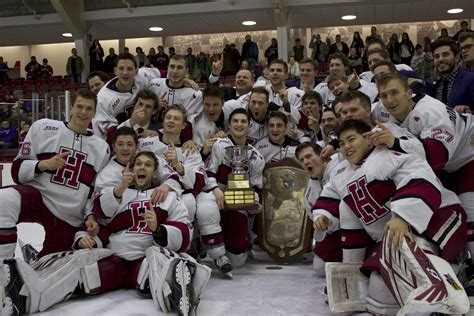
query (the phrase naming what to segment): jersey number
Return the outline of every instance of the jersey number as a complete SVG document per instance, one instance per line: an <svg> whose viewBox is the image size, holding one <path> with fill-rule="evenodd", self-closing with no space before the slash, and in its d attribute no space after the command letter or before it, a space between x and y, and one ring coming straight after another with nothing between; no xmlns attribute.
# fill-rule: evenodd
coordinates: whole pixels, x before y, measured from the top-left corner
<svg viewBox="0 0 474 316"><path fill-rule="evenodd" d="M367 181L365 176L353 182L348 185L348 190L353 200L361 221L368 225L374 222L385 215L389 210L381 205L374 199L370 193L367 188Z"/></svg>

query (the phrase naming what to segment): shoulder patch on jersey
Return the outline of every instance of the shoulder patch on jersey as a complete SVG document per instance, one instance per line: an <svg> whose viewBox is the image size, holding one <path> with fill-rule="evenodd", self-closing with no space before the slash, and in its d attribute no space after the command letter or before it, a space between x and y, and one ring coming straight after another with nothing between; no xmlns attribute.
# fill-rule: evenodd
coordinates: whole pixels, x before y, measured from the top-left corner
<svg viewBox="0 0 474 316"><path fill-rule="evenodd" d="M115 110L115 109L120 102L120 99L118 98L113 102L112 107L112 109Z"/></svg>
<svg viewBox="0 0 474 316"><path fill-rule="evenodd" d="M141 146L149 146L154 144L154 141L143 141L141 144Z"/></svg>
<svg viewBox="0 0 474 316"><path fill-rule="evenodd" d="M267 143L263 144L260 144L256 146L258 151L259 148L260 149L266 148L270 145Z"/></svg>
<svg viewBox="0 0 474 316"><path fill-rule="evenodd" d="M48 131L57 131L60 129L57 126L47 125L43 128L43 130Z"/></svg>
<svg viewBox="0 0 474 316"><path fill-rule="evenodd" d="M346 168L347 167L343 167L341 168L336 171L336 175L337 175L343 172Z"/></svg>

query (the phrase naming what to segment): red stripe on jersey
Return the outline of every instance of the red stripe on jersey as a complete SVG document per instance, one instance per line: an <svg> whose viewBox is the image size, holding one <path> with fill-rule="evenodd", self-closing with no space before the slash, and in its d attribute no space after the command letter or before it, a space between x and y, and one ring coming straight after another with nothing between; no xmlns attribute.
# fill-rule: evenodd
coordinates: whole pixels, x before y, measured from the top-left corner
<svg viewBox="0 0 474 316"><path fill-rule="evenodd" d="M180 140L182 144L189 140L192 140L193 133L192 124L188 123L187 123L184 129L181 131L180 136Z"/></svg>
<svg viewBox="0 0 474 316"><path fill-rule="evenodd" d="M201 238L202 242L205 246L209 248L213 248L221 246L223 246L224 241L224 237L222 231L219 232L214 234L206 235L201 235Z"/></svg>
<svg viewBox="0 0 474 316"><path fill-rule="evenodd" d="M186 250L189 245L190 241L190 232L188 227L185 223L181 222L173 221L167 221L163 224L165 225L172 226L178 228L181 232L182 238L182 242L181 246L177 252L182 252Z"/></svg>
<svg viewBox="0 0 474 316"><path fill-rule="evenodd" d="M421 141L425 150L426 154L427 161L433 170L438 170L443 168L449 159L449 153L447 149L444 144L439 141L435 139L429 138L421 139Z"/></svg>
<svg viewBox="0 0 474 316"><path fill-rule="evenodd" d="M192 190L192 194L195 196L199 194L202 190L205 184L205 178L203 174L201 173L196 172L194 185Z"/></svg>
<svg viewBox="0 0 474 316"><path fill-rule="evenodd" d="M441 202L441 194L436 187L429 182L423 179L413 179L404 186L397 190L396 194L392 197L392 201L394 201L406 198L419 198L434 212L438 210L440 206Z"/></svg>
<svg viewBox="0 0 474 316"><path fill-rule="evenodd" d="M106 216L102 209L100 199L100 195L96 196L93 202L93 208L92 210L94 214L95 214L97 218L108 218L110 217Z"/></svg>
<svg viewBox="0 0 474 316"><path fill-rule="evenodd" d="M21 184L21 182L19 180L19 172L22 162L29 159L17 159L13 161L11 170L11 174L12 178L16 184Z"/></svg>
<svg viewBox="0 0 474 316"><path fill-rule="evenodd" d="M109 145L109 147L112 151L113 138L116 132L117 128L117 126L112 126L107 130L107 134L106 141Z"/></svg>
<svg viewBox="0 0 474 316"><path fill-rule="evenodd" d="M356 249L360 248L369 247L373 245L373 241L366 231L363 229L357 229L351 230L345 229L341 229L341 238L342 248L347 249Z"/></svg>
<svg viewBox="0 0 474 316"><path fill-rule="evenodd" d="M315 209L323 209L327 211L337 218L339 218L339 206L340 200L327 197L319 197L316 201L313 207L313 211Z"/></svg>
<svg viewBox="0 0 474 316"><path fill-rule="evenodd" d="M110 233L114 233L134 227L138 223L134 223L132 210L129 209L116 215L109 224ZM156 206L154 207L157 218L158 225L165 223L168 216L167 212Z"/></svg>
<svg viewBox="0 0 474 316"><path fill-rule="evenodd" d="M0 245L7 244L13 244L17 242L17 229L16 227L13 227L9 228L0 228Z"/></svg>
<svg viewBox="0 0 474 316"><path fill-rule="evenodd" d="M299 112L301 116L300 120L297 125L298 127L299 128L305 130L309 129L308 118L304 113L303 111L299 111Z"/></svg>
<svg viewBox="0 0 474 316"><path fill-rule="evenodd" d="M222 164L221 164L218 169L216 176L216 178L217 182L222 184L227 185L228 179L229 174L232 172L232 168L226 165Z"/></svg>

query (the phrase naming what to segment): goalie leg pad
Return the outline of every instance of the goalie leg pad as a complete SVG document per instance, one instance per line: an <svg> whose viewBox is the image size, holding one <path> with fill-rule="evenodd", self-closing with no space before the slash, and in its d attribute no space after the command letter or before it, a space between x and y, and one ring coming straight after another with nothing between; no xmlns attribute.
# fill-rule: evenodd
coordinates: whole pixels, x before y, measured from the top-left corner
<svg viewBox="0 0 474 316"><path fill-rule="evenodd" d="M384 237L383 244L382 255L380 259L381 271L382 276L387 286L391 291L397 301L402 307L399 312L400 315L415 313L467 313L469 310L469 302L466 294L450 265L445 261L437 256L426 254L418 245L407 238L406 237L401 248L392 250L388 238Z"/></svg>
<svg viewBox="0 0 474 316"><path fill-rule="evenodd" d="M98 281L100 287L100 276L95 280L91 280L99 274L94 272L94 264L97 271L96 261L113 254L109 249L85 249L83 250L62 252L48 255L41 258L30 266L22 260L17 260L17 267L25 285L21 292L28 295L27 306L27 311L31 313L45 310L57 303L67 299L72 295L77 286L84 283L82 277L83 275L89 291L96 286ZM80 271L85 268L84 272Z"/></svg>
<svg viewBox="0 0 474 316"><path fill-rule="evenodd" d="M149 267L149 281L150 289L154 302L165 312L176 310L183 315L187 315L197 308L202 290L209 280L211 269L196 262L194 258L184 253L178 254L165 248L156 246L152 246L146 250L146 254Z"/></svg>

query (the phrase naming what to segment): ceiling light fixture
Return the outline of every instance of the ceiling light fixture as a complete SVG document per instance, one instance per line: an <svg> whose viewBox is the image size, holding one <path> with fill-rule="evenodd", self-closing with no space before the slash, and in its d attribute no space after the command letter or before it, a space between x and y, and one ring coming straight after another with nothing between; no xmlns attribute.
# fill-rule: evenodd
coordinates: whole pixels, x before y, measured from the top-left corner
<svg viewBox="0 0 474 316"><path fill-rule="evenodd" d="M447 10L447 13L451 14L455 14L462 13L464 10L461 8L455 8Z"/></svg>
<svg viewBox="0 0 474 316"><path fill-rule="evenodd" d="M149 30L155 32L163 31L163 28L161 27L150 27Z"/></svg>
<svg viewBox="0 0 474 316"><path fill-rule="evenodd" d="M256 25L256 22L254 21L243 21L242 24L246 26L251 26Z"/></svg>
<svg viewBox="0 0 474 316"><path fill-rule="evenodd" d="M354 15L344 15L346 16L342 16L341 19L344 20L355 20L357 17Z"/></svg>
<svg viewBox="0 0 474 316"><path fill-rule="evenodd" d="M62 33L62 36L65 37L71 37L74 36L70 33Z"/></svg>

